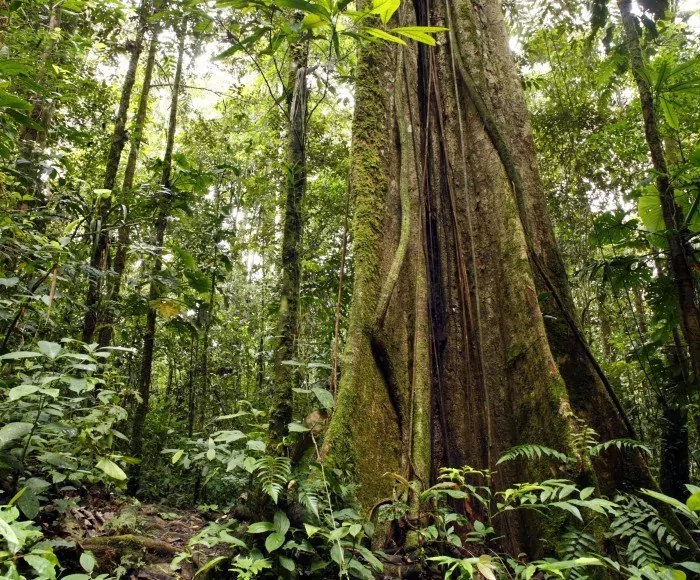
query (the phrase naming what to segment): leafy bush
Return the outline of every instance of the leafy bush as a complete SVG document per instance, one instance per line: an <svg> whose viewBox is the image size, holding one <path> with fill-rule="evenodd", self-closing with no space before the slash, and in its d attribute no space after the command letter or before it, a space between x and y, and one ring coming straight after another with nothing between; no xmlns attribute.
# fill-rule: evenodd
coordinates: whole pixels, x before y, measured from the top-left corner
<svg viewBox="0 0 700 580"><path fill-rule="evenodd" d="M60 343L39 341L35 349L8 353L0 357L1 361L12 370L1 379L0 422L0 477L7 482L6 493L26 489L16 504L26 517L35 518L41 502L49 493L97 482L120 485L126 480L126 474L119 464L129 460L115 452L115 442L127 439L116 427L128 417L125 409L121 407L116 374L106 361L111 355L111 351L65 339Z"/></svg>

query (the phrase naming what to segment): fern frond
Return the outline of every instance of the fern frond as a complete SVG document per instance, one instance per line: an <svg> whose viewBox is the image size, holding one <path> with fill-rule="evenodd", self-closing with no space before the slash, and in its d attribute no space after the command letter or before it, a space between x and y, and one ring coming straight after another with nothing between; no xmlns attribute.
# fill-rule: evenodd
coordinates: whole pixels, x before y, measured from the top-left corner
<svg viewBox="0 0 700 580"><path fill-rule="evenodd" d="M267 455L257 460L254 465L256 476L260 484L262 489L273 501L276 504L282 491L291 477L291 460L286 457L275 457Z"/></svg>
<svg viewBox="0 0 700 580"><path fill-rule="evenodd" d="M311 491L303 488L299 488L298 495L299 502L303 507L312 513L318 518L320 517L319 512L319 499L317 495Z"/></svg>
<svg viewBox="0 0 700 580"><path fill-rule="evenodd" d="M649 456L651 455L651 451L648 447L636 440L628 438L612 439L603 443L599 443L589 448L589 454L592 456L596 456L614 446L621 450L625 449L630 450L636 449L642 451Z"/></svg>
<svg viewBox="0 0 700 580"><path fill-rule="evenodd" d="M573 414L568 415L576 424L572 431L572 445L576 453L583 454L587 452L593 447L598 445L599 439L597 432L593 429L582 419L572 413Z"/></svg>
<svg viewBox="0 0 700 580"><path fill-rule="evenodd" d="M581 530L571 530L563 535L557 547L557 552L561 561L573 561L579 558L594 557L599 556L599 548L598 543L593 535ZM589 577L585 569L573 568L569 574L569 580L577 580Z"/></svg>
<svg viewBox="0 0 700 580"><path fill-rule="evenodd" d="M545 457L549 457L562 462L569 462L569 458L566 454L545 446L533 444L523 444L511 448L500 457L496 463L496 465L519 458L525 458L529 460L538 459Z"/></svg>
<svg viewBox="0 0 700 580"><path fill-rule="evenodd" d="M612 537L624 547L625 556L629 563L640 568L648 565L657 566L662 565L668 560L672 558L672 553L677 552L684 547L673 532L659 515L657 510L650 504L640 498L627 495L622 495L615 498L620 507L611 523Z"/></svg>

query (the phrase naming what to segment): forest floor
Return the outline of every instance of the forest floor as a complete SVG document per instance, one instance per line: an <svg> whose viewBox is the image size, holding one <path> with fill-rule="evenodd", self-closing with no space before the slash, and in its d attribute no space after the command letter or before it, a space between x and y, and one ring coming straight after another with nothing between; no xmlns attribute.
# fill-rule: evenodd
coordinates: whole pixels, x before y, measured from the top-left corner
<svg viewBox="0 0 700 580"><path fill-rule="evenodd" d="M114 576L131 580L158 580L179 579L188 580L194 577L196 570L217 553L216 549L201 546L193 554L192 561L183 560L178 571L171 570L170 564L174 557L185 549L189 540L209 523L203 513L194 509L184 510L160 504L141 503L134 499L126 497L115 497L96 494L81 498L78 503L68 499L62 507L63 514L48 514L44 524L46 535L60 545L55 548L64 566L76 558L75 545L81 549L76 552L91 551L97 560L96 571L103 572L109 571ZM76 561L71 563L71 568L80 569L80 564Z"/></svg>

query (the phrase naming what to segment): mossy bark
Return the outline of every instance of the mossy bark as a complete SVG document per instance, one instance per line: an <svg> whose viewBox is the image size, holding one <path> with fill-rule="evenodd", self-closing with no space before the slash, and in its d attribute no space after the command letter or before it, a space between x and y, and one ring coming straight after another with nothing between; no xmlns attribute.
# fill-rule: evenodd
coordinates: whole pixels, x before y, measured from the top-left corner
<svg viewBox="0 0 700 580"><path fill-rule="evenodd" d="M571 410L584 416L604 437L628 435L624 419L605 386L576 325L573 304L547 212L524 98L508 43L501 5L497 0L462 0L428 6L423 0L414 0L414 10L401 9L397 24L439 25L451 29L434 47L368 44L361 47L358 61L351 176L355 202L354 231L355 280L344 366L337 405L324 446L326 461L333 465L350 466L360 480L359 499L366 507L391 494L391 481L381 475L392 471L434 483L441 467L465 465L495 471L493 482L497 490L518 481L554 475L541 465L509 464L494 467L501 453L519 443L538 443L573 454ZM533 552L545 531L534 521L513 516L497 522L507 550ZM384 289L401 246L402 212L411 211L411 231L407 253L390 296L384 319L379 318ZM645 467L635 455L631 475L613 460L601 461L601 473L613 487L627 477L651 481ZM408 180L409 202L402 201L401 188ZM555 318L556 324L546 323L543 309ZM540 305L543 290L550 298Z"/></svg>
<svg viewBox="0 0 700 580"><path fill-rule="evenodd" d="M292 416L293 388L299 385L298 367L287 363L298 358L299 300L301 277L303 220L302 215L302 205L307 179L306 154L306 131L308 91L307 87L308 41L302 40L291 47L291 63L286 91L288 123L286 149L286 183L280 289L280 303L278 315L277 341L275 347L274 386L274 398L271 416L271 437L277 443L281 442Z"/></svg>

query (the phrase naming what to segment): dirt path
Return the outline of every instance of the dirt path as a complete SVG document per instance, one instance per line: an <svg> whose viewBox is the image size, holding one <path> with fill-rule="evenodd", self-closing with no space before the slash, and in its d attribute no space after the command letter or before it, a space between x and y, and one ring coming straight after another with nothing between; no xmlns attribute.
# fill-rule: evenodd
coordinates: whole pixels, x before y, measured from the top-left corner
<svg viewBox="0 0 700 580"><path fill-rule="evenodd" d="M107 499L89 498L65 510L59 521L59 531L56 535L67 544L74 542L78 550L72 549L67 545L59 549L66 554L60 561L72 572L82 572L75 554L90 550L98 561L96 571L109 573L122 578L159 580L178 579L187 580L193 578L195 570L215 554L198 550L194 562L182 561L180 570L173 571L170 566L172 559L186 548L188 541L208 524L202 513L195 510L183 510L155 504L141 503L130 498Z"/></svg>

